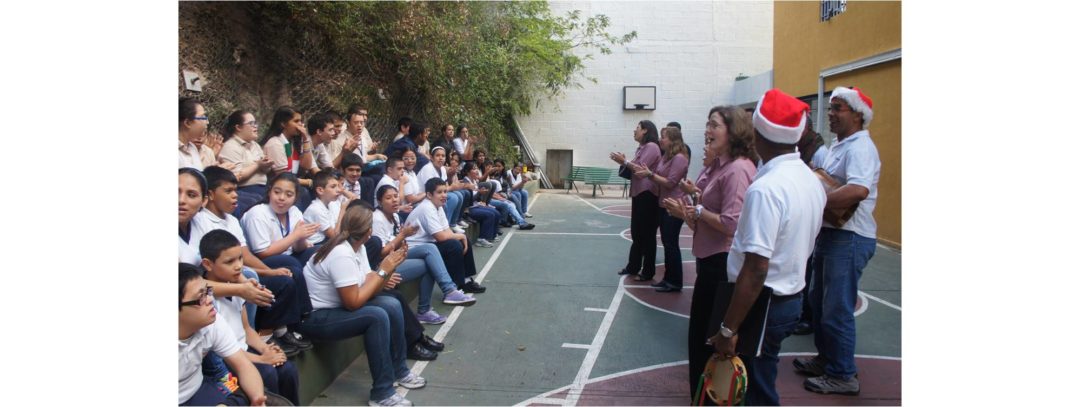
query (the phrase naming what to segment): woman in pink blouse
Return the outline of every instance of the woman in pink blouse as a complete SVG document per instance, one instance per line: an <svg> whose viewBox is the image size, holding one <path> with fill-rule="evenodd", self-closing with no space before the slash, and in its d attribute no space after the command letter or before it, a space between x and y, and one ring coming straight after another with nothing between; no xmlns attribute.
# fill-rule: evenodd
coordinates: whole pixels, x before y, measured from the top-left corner
<svg viewBox="0 0 1080 407"><path fill-rule="evenodd" d="M688 340L691 392L695 387L713 348L705 341L716 332L707 332L718 285L727 281L726 267L728 254L742 209L745 192L756 175L756 154L753 150L754 131L750 114L735 106L718 106L710 110L706 126L703 168L695 183L684 180L679 187L690 196L690 205L686 200L666 199L664 205L671 215L682 218L694 232L692 253L696 258L697 275L691 307Z"/></svg>
<svg viewBox="0 0 1080 407"><path fill-rule="evenodd" d="M634 173L638 176L643 176L658 185L660 203L669 198L680 202L685 194L678 186L679 181L686 178L690 156L689 148L684 143L681 131L678 127L666 127L661 130L660 146L663 152L663 157L655 172L643 168ZM683 223L681 218L669 215L662 207L659 211L659 222L662 242L664 246L665 273L664 278L659 282L652 285L659 292L680 292L683 285L683 275L681 251L679 245L680 233Z"/></svg>
<svg viewBox="0 0 1080 407"><path fill-rule="evenodd" d="M659 195L658 186L646 176L631 175L630 195L632 199L631 218L631 234L632 244L630 249L628 263L618 274L623 275L629 274L636 275L635 281L650 281L655 273L656 241L656 232L659 225ZM659 139L656 127L650 120L642 120L633 131L634 138L639 144L633 161L628 161L623 153L611 153L610 158L621 165L620 175L628 171L632 174L640 170L655 171L660 162L661 154L658 144Z"/></svg>

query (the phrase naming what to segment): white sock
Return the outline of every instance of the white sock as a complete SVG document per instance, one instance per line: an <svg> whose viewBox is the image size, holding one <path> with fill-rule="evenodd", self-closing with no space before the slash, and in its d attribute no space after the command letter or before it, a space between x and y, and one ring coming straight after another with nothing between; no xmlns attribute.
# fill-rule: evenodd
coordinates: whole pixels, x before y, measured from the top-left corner
<svg viewBox="0 0 1080 407"><path fill-rule="evenodd" d="M271 335L263 335L259 337L261 338L261 339L264 343L268 341L271 337Z"/></svg>
<svg viewBox="0 0 1080 407"><path fill-rule="evenodd" d="M280 337L284 336L287 331L287 327L281 327L279 328L274 330L273 335L275 337Z"/></svg>

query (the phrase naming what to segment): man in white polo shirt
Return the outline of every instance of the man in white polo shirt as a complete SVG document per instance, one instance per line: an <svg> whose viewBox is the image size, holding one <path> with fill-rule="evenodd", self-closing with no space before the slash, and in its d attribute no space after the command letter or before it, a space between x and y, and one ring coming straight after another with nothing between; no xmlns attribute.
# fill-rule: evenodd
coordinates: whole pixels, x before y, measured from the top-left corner
<svg viewBox="0 0 1080 407"><path fill-rule="evenodd" d="M792 333L801 315L801 290L805 287L804 273L822 218L826 198L825 193L814 175L800 159L795 147L806 124L808 105L776 89L765 92L754 114L755 147L763 163L747 191L727 263L728 281L735 281L734 291L719 331L710 341L723 358L735 357L739 328L765 285L773 291L766 319L761 355L742 355L749 377L745 399L746 405L780 405L775 383L781 341Z"/></svg>
<svg viewBox="0 0 1080 407"><path fill-rule="evenodd" d="M436 177L428 180L425 185L426 198L413 209L404 223L418 225L418 231L406 240L410 245L429 244L436 244L450 276L454 283L466 293L484 293L486 288L470 278L477 274L471 245L466 236L452 231L443 208L447 200L447 187L445 181Z"/></svg>
<svg viewBox="0 0 1080 407"><path fill-rule="evenodd" d="M838 137L828 151L822 168L837 182L843 186L828 193L826 210L841 210L857 205L853 217L839 225L836 217L828 214L818 237L812 262L812 282L809 295L813 317L812 323L818 355L793 361L797 372L810 376L804 383L804 388L816 393L857 395L860 389L854 356L856 338L854 313L860 276L876 249L876 223L873 217L881 165L877 149L866 129L873 117L872 100L858 88L837 87L831 94L828 117L830 128Z"/></svg>

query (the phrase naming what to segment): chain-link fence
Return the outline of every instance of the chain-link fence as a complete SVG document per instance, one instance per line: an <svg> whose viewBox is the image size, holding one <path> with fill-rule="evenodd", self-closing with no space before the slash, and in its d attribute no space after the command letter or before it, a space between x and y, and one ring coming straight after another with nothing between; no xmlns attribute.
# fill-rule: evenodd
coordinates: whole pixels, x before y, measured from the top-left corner
<svg viewBox="0 0 1080 407"><path fill-rule="evenodd" d="M393 78L380 77L369 70L367 64L349 53L336 52L326 39L306 34L288 41L268 41L264 34L269 28L258 17L255 3L180 2L179 12L179 66L178 73L179 95L197 97L206 108L213 128L218 128L232 111L240 109L253 111L262 129L267 128L275 109L288 104L307 115L333 110L344 116L349 105L359 104L369 110L368 129L374 139L383 145L396 133L396 121L400 115L423 119L424 107L417 97L403 96ZM185 90L183 70L197 71L201 79L202 92Z"/></svg>

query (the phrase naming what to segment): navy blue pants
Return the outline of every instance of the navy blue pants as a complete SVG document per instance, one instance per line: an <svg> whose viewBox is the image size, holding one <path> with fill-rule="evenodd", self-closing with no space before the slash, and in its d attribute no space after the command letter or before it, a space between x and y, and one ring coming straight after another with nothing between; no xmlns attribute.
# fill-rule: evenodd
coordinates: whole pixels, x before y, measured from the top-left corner
<svg viewBox="0 0 1080 407"><path fill-rule="evenodd" d="M447 268L447 271L454 283L459 287L464 286L466 278L477 275L473 254L474 250L471 246L468 251L463 255L464 247L460 241L453 239L435 243Z"/></svg>

